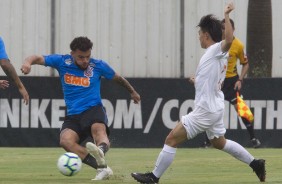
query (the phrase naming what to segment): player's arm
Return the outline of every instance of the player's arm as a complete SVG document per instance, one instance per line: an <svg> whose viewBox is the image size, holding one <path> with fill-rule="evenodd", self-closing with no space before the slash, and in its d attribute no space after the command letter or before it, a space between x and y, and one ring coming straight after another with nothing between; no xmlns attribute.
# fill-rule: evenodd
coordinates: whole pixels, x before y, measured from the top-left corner
<svg viewBox="0 0 282 184"><path fill-rule="evenodd" d="M242 65L242 67L241 74L239 78L239 80L241 80L242 81L246 75L248 71L249 67L249 63L248 62Z"/></svg>
<svg viewBox="0 0 282 184"><path fill-rule="evenodd" d="M138 104L140 100L140 96L135 90L131 84L123 77L116 73L113 79L116 82L120 85L127 89L130 94L132 99L134 102L134 103Z"/></svg>
<svg viewBox="0 0 282 184"><path fill-rule="evenodd" d="M247 74L249 67L248 59L246 55L245 56L244 47L243 45L240 50L242 52L239 52L238 57L240 61L240 63L242 66L241 74L239 78L240 81L242 81Z"/></svg>
<svg viewBox="0 0 282 184"><path fill-rule="evenodd" d="M249 66L248 62L246 63L244 63L242 67L241 74L239 77L239 78L235 84L234 89L237 90L235 89L240 90L241 90L242 86L242 84L243 80L247 73L249 68Z"/></svg>
<svg viewBox="0 0 282 184"><path fill-rule="evenodd" d="M7 76L12 79L12 80L16 85L24 100L24 103L27 105L29 101L29 95L23 84L17 74L15 69L8 59L1 59L0 62L1 67Z"/></svg>
<svg viewBox="0 0 282 184"><path fill-rule="evenodd" d="M229 3L225 8L224 12L225 20L225 30L224 35L225 33L225 38L221 43L221 48L222 52L226 52L230 49L233 39L233 32L231 23L229 17L230 12L234 9L234 7L233 3Z"/></svg>
<svg viewBox="0 0 282 184"><path fill-rule="evenodd" d="M248 59L244 53L243 46L240 53L239 51L238 59L239 57L240 63L241 64L242 64L241 76L240 74L239 78L235 84L234 89L236 89L241 90L244 77L246 76L248 71L249 67Z"/></svg>
<svg viewBox="0 0 282 184"><path fill-rule="evenodd" d="M25 59L23 64L21 68L22 73L26 74L30 73L31 69L31 65L36 65L34 64L41 65L45 65L45 60L43 56L41 55L34 55L30 56L26 58Z"/></svg>

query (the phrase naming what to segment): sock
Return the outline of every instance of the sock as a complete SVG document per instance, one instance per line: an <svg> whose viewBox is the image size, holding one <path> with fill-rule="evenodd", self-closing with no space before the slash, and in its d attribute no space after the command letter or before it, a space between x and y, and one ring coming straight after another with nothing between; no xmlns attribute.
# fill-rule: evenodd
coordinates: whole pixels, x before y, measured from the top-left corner
<svg viewBox="0 0 282 184"><path fill-rule="evenodd" d="M231 140L226 139L226 143L223 149L221 150L223 151L230 154L231 155L237 159L249 165L254 159L254 157L243 147L239 144Z"/></svg>
<svg viewBox="0 0 282 184"><path fill-rule="evenodd" d="M93 168L97 169L98 167L97 163L95 158L89 154L81 161L84 163L88 165Z"/></svg>
<svg viewBox="0 0 282 184"><path fill-rule="evenodd" d="M164 145L164 146L157 159L154 170L151 172L158 178L160 178L167 168L170 166L174 159L176 152L176 148L171 147L167 145Z"/></svg>
<svg viewBox="0 0 282 184"><path fill-rule="evenodd" d="M245 118L241 117L241 118L249 133L250 137L250 139L251 139L255 138L253 124L250 122Z"/></svg>
<svg viewBox="0 0 282 184"><path fill-rule="evenodd" d="M210 144L210 140L208 138L207 134L205 132L205 140L207 144Z"/></svg>
<svg viewBox="0 0 282 184"><path fill-rule="evenodd" d="M104 142L100 143L98 147L104 152L105 155L108 150L109 150L109 146L105 143Z"/></svg>

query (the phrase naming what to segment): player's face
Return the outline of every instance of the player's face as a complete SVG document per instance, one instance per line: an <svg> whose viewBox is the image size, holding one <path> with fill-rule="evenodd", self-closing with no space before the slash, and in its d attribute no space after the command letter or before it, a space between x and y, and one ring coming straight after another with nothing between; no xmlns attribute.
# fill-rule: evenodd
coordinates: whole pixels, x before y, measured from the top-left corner
<svg viewBox="0 0 282 184"><path fill-rule="evenodd" d="M87 68L89 64L91 53L91 49L88 49L90 50L83 52L85 51L75 50L77 51L72 51L71 54L73 57L75 61L75 63L79 68L83 70L87 69Z"/></svg>

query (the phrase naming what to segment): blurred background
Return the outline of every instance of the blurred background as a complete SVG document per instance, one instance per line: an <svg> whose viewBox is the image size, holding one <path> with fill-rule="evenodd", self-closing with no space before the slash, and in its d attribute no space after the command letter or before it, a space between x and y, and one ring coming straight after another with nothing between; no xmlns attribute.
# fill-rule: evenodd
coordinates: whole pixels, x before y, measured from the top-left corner
<svg viewBox="0 0 282 184"><path fill-rule="evenodd" d="M204 51L200 46L198 40L197 25L202 15L213 14L222 20L224 5L230 1L222 0L78 0L0 0L0 26L0 34L6 45L6 49L10 58L18 72L25 57L32 54L47 54L58 53L65 54L70 52L69 45L73 38L77 36L87 36L94 42L93 57L103 59L110 63L116 71L126 77L141 78L147 77L160 78L181 78L193 75L200 57ZM282 23L281 18L282 0L233 0L236 8L231 14L231 18L235 21L235 35L246 45L245 49L250 61L249 77L282 77L282 56L279 45L282 41ZM56 71L36 66L31 72L31 76L57 76Z"/></svg>
<svg viewBox="0 0 282 184"><path fill-rule="evenodd" d="M199 45L197 25L203 15L213 14L222 20L224 7L230 1L222 0L0 0L0 35L5 43L7 53L31 96L30 104L26 106L21 103L22 99L14 85L11 85L9 89L0 91L0 146L58 146L59 131L65 115L65 104L57 71L41 66L33 66L31 73L28 77L22 76L20 69L25 57L34 54L66 54L70 53L69 43L77 36L87 36L94 42L92 57L105 60L114 68L116 72L127 78L141 95L142 100L140 105L132 104L127 91L104 80L101 90L104 104L108 114L110 129L112 130L111 139L113 147L161 147L164 139L167 134L176 124L182 115L186 114L193 109L194 86L188 83L186 78L193 76L200 58L204 51ZM282 36L282 0L233 0L236 9L230 15L235 23L235 34L245 45L245 51L249 59L250 67L248 74L248 78L244 80L243 94L245 100L253 112L255 117L254 125L255 133L262 143L262 147L282 147L281 131L282 127L282 54L281 50ZM245 146L250 146L249 136L244 125L238 120L236 111L226 102L224 122L227 129L226 137L234 140ZM204 137L199 136L184 146L198 147L202 144ZM6 79L4 72L0 69L0 77Z"/></svg>

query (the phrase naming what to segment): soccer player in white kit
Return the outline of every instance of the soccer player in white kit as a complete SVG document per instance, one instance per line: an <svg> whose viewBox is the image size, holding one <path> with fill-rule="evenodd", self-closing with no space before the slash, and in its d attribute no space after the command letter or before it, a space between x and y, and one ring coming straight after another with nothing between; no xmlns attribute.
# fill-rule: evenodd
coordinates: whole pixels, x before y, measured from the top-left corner
<svg viewBox="0 0 282 184"><path fill-rule="evenodd" d="M194 81L195 87L195 107L193 111L187 115L182 116L181 120L166 138L164 146L157 159L154 170L152 172L144 173L131 173L131 176L140 183L158 183L159 179L170 165L173 161L176 153L177 146L185 141L193 138L200 133L206 131L207 134L214 148L221 150L231 155L237 159L249 165L257 175L260 181L265 181L265 160L261 159L256 159L244 148L239 144L231 140L225 139L224 135L226 131L223 121L224 111L224 96L221 90L221 85L225 78L228 53L230 47L233 39L233 32L229 18L229 14L234 8L233 3L229 3L225 8L224 12L225 20L225 40L222 40L221 22L212 15L203 16L198 26L199 28L199 38L202 49L203 48L207 50L200 60L196 73Z"/></svg>

